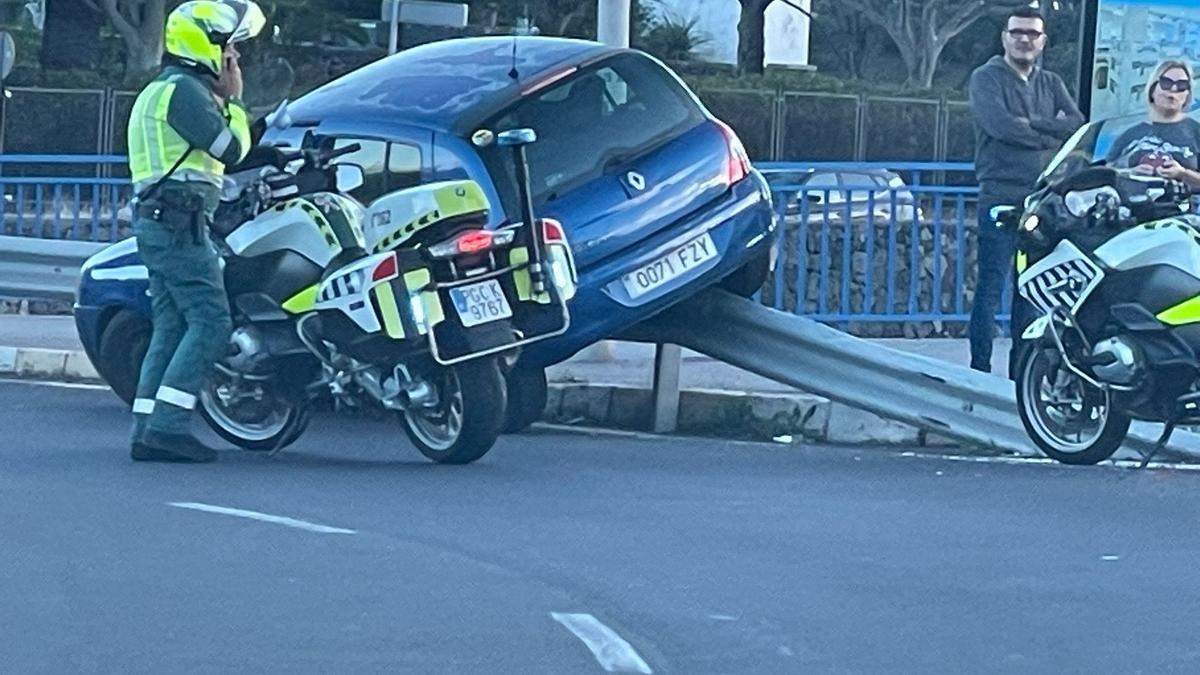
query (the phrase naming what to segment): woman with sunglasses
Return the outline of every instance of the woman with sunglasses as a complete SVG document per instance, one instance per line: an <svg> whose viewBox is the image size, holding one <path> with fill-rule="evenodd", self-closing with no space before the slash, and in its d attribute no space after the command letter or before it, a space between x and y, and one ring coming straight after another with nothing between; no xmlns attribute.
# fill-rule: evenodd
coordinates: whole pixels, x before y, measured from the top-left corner
<svg viewBox="0 0 1200 675"><path fill-rule="evenodd" d="M1132 168L1138 172L1182 181L1194 187L1200 187L1200 122L1188 116L1193 100L1193 70L1187 62L1176 60L1169 60L1161 63L1155 70L1147 86L1147 96L1149 105L1148 120L1135 125L1122 133L1112 145L1107 158L1111 165L1121 168Z"/></svg>

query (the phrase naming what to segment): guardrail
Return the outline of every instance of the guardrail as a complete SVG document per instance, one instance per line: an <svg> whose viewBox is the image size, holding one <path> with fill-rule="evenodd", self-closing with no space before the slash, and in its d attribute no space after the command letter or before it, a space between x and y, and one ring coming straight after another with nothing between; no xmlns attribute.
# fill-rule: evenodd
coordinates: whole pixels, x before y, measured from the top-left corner
<svg viewBox="0 0 1200 675"><path fill-rule="evenodd" d="M11 297L35 299L73 299L79 282L80 268L86 259L101 249L104 245L90 242L60 241L22 237L0 236L0 297Z"/></svg>
<svg viewBox="0 0 1200 675"><path fill-rule="evenodd" d="M847 405L961 441L1023 455L1037 454L1019 419L1012 382L919 355L896 351L849 335L815 321L779 312L720 290L710 290L664 312L623 338L681 345L746 370ZM1134 423L1124 450L1149 454L1161 432L1161 424ZM1200 457L1200 434L1177 430L1166 450L1192 458ZM670 392L655 393L664 399Z"/></svg>

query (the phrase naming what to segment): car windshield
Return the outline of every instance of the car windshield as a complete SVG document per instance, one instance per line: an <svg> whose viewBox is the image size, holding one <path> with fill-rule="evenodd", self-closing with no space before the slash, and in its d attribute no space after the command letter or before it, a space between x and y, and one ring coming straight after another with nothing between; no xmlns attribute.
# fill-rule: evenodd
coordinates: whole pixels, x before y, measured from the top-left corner
<svg viewBox="0 0 1200 675"><path fill-rule="evenodd" d="M486 127L497 132L526 126L535 130L539 140L528 148L533 198L538 205L595 178L616 164L634 159L703 122L703 112L680 85L651 60L636 54L622 54L581 72L549 88L524 99L488 123ZM505 149L494 144L479 150L496 184L506 212L514 218L518 211L511 156Z"/></svg>

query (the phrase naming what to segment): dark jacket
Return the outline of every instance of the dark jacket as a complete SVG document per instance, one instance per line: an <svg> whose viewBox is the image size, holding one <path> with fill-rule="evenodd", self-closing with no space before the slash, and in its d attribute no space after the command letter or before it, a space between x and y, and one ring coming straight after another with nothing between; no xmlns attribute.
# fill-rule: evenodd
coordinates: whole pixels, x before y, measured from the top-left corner
<svg viewBox="0 0 1200 675"><path fill-rule="evenodd" d="M1086 120L1071 97L1062 78L1037 66L1026 81L1000 56L995 56L972 73L969 88L970 107L976 134L976 172L982 195L1016 203L1030 193L1038 176L1057 150Z"/></svg>

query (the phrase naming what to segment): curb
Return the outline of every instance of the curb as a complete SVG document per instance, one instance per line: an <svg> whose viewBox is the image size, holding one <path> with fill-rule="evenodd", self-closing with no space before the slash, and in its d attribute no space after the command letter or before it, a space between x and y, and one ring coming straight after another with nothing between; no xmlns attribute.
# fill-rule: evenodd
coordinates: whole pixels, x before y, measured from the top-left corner
<svg viewBox="0 0 1200 675"><path fill-rule="evenodd" d="M740 440L918 447L947 447L961 445L956 441L812 395L696 389L685 390L681 394L676 434ZM651 389L622 385L595 383L551 382L542 421L557 424L591 426L643 432L650 430L653 395ZM30 348L0 347L0 376L68 382L103 382L83 351Z"/></svg>
<svg viewBox="0 0 1200 675"><path fill-rule="evenodd" d="M103 382L101 378L83 351L33 348L0 347L0 375L16 376L21 378L76 382Z"/></svg>
<svg viewBox="0 0 1200 675"><path fill-rule="evenodd" d="M681 389L676 434L741 440L916 447L962 447L960 442L813 395L781 393L767 393L698 389ZM556 424L592 426L644 432L650 429L654 395L650 389L615 384L551 382L543 421Z"/></svg>

